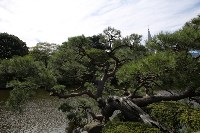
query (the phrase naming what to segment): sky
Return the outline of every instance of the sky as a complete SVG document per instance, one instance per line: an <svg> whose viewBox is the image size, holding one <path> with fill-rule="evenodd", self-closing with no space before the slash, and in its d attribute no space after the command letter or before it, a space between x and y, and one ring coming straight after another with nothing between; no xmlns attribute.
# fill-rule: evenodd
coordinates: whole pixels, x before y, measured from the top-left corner
<svg viewBox="0 0 200 133"><path fill-rule="evenodd" d="M14 35L18 37L30 47L35 46L39 42L46 42L60 44L65 41L70 37L81 35L89 36L96 35L103 32L103 30L109 26L113 27L121 31L122 36L126 36L135 33L139 34L143 36L143 41L147 39L147 30L149 26L152 36L157 34L162 31L172 32L179 29L188 21L200 14L200 0L0 0L0 33L6 32Z"/></svg>

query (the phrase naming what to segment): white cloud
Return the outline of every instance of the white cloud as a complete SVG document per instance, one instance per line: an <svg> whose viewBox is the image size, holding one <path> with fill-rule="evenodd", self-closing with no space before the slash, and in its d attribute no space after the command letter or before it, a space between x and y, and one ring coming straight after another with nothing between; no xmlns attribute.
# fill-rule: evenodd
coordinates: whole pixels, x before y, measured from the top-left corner
<svg viewBox="0 0 200 133"><path fill-rule="evenodd" d="M133 33L142 34L146 39L148 24L152 34L156 34L160 31L173 31L178 29L186 22L200 13L200 4L199 0L151 0L102 0L63 0L0 0L0 32L7 32L15 35L27 43L28 46L33 46L39 41L44 41L56 43L61 43L67 40L68 37L84 34L87 36L97 34L103 31L107 26L111 26L121 30L123 36Z"/></svg>

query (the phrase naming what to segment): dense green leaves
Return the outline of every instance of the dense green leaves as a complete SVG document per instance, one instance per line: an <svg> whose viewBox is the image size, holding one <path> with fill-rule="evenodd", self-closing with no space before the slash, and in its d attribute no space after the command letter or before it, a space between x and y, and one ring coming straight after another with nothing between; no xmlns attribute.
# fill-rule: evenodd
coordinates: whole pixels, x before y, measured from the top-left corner
<svg viewBox="0 0 200 133"><path fill-rule="evenodd" d="M107 123L103 130L103 133L123 133L121 132L126 133L155 133L153 132L158 133L162 133L159 129L151 127L151 126L140 123L132 122L111 122Z"/></svg>
<svg viewBox="0 0 200 133"><path fill-rule="evenodd" d="M195 60L192 56L187 53L183 52L176 53L170 52L158 52L160 53L153 54L146 57L136 62L131 62L123 66L117 73L117 77L122 84L127 83L134 88L136 88L140 86L143 81L143 83L145 82L149 84L149 87L158 88L159 90L168 89L172 89L170 90L177 89L185 89L190 86L191 87L197 88L199 86L199 82L200 76L198 73L200 72L200 66L199 62Z"/></svg>
<svg viewBox="0 0 200 133"><path fill-rule="evenodd" d="M88 110L95 110L95 104L94 100L90 99L89 101L86 97L77 97L75 98L70 98L67 102L62 104L59 108L59 110L60 110L66 113L66 115L69 121L75 125L77 127L83 127L86 123L87 125L87 122L91 119L88 114Z"/></svg>
<svg viewBox="0 0 200 133"><path fill-rule="evenodd" d="M77 52L71 49L64 49L64 48L62 49L56 53L55 54L51 59L50 62L51 63L50 66L54 72L56 76L57 80L59 84L68 85L72 85L79 84L82 79L83 74L86 72L87 72L85 65L84 67L85 58L80 58L82 57L75 53Z"/></svg>
<svg viewBox="0 0 200 133"><path fill-rule="evenodd" d="M185 51L187 52L191 50L200 50L200 41L199 43L200 37L200 31L199 29L200 25L199 20L200 22L200 17L198 16L191 21L187 23L186 24L183 28L173 33L161 33L154 37L152 41L148 42L147 46L152 50L161 51L167 50L180 52L181 51Z"/></svg>
<svg viewBox="0 0 200 133"><path fill-rule="evenodd" d="M0 33L0 59L5 59L10 58L16 55L21 56L27 55L28 53L28 46L27 48L26 43L21 40L17 37L16 36L5 33Z"/></svg>
<svg viewBox="0 0 200 133"><path fill-rule="evenodd" d="M34 59L34 60L43 62L46 68L48 65L48 63L51 56L57 49L58 46L56 44L52 44L45 42L43 43L39 43L35 46L31 48L30 53L30 54Z"/></svg>
<svg viewBox="0 0 200 133"><path fill-rule="evenodd" d="M22 82L28 80L32 80L33 78L38 76L39 70L39 64L33 61L30 57L26 56L27 57L15 57L8 60L5 60L1 61L0 66L0 79L2 84L3 82L5 87L5 84L12 80L18 80Z"/></svg>
<svg viewBox="0 0 200 133"><path fill-rule="evenodd" d="M28 81L35 83L44 87L45 86L50 86L53 84L55 84L56 80L52 71L47 69L46 67L39 62L35 62L31 57L27 56L25 57L15 57L8 60L3 60L0 65L0 80L4 81L7 83L12 80L17 80L21 82Z"/></svg>
<svg viewBox="0 0 200 133"><path fill-rule="evenodd" d="M14 110L21 111L22 111L22 107L21 106L29 100L35 93L34 91L37 87L37 85L30 82L21 82L14 80L15 81L11 81L8 85L8 87L13 87L13 88L10 92L10 96L7 102L6 101L6 105L10 108Z"/></svg>
<svg viewBox="0 0 200 133"><path fill-rule="evenodd" d="M18 108L18 106L28 100L32 95L32 91L40 87L47 89L54 86L56 84L56 80L52 71L47 69L43 64L39 62L35 62L31 57L27 56L23 57L14 57L10 59L4 60L1 62L0 67L0 75L1 87L4 88L10 88L14 89L10 92L10 97L8 101L8 105L13 108Z"/></svg>
<svg viewBox="0 0 200 133"><path fill-rule="evenodd" d="M86 53L87 53L89 57L92 57L90 58L94 60L99 59L95 62L103 62L103 63L107 61L108 60L108 56L105 50L95 49L96 48L92 48L86 51Z"/></svg>
<svg viewBox="0 0 200 133"><path fill-rule="evenodd" d="M151 110L149 112L151 116L156 119L161 123L162 123L169 128L176 132L187 131L196 131L200 130L200 124L199 126L200 120L200 109L189 106L188 105L176 102L160 102L162 103L152 104L149 106L147 107Z"/></svg>
<svg viewBox="0 0 200 133"><path fill-rule="evenodd" d="M117 73L117 77L119 80L121 84L125 84L130 86L133 89L135 89L139 87L144 87L148 84L149 87L158 88L161 86L167 88L169 85L164 84L165 81L166 83L169 79L171 82L170 73L173 71L175 71L175 66L176 64L175 57L173 54L165 53L158 53L155 55L151 55L144 58L136 62L131 62L121 67L121 68ZM159 88L162 89L164 88Z"/></svg>

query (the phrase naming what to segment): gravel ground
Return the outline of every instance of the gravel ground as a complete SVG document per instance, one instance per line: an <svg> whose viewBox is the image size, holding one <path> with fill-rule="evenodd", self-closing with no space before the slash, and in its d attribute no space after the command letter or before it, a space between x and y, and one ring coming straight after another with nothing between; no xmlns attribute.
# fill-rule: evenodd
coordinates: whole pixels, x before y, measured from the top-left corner
<svg viewBox="0 0 200 133"><path fill-rule="evenodd" d="M0 133L65 133L66 125L67 122L64 113L58 110L58 107L63 101L57 98L51 97L50 98L43 95L43 96L31 101L23 108L23 112L19 114L19 113L14 112L6 110L1 101L0 106Z"/></svg>

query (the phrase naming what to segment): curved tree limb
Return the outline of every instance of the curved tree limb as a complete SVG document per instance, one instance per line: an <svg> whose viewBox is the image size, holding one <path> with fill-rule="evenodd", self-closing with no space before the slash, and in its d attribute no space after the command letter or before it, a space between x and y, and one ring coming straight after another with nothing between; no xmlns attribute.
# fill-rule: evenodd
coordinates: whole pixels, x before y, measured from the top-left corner
<svg viewBox="0 0 200 133"><path fill-rule="evenodd" d="M107 106L111 108L110 110L114 112L114 110L120 110L124 116L130 120L134 121L136 120L138 121L139 119L143 121L144 123L155 126L162 130L163 131L167 131L169 130L157 122L155 121L145 112L130 99L126 97L121 97L113 96L115 97L111 97L108 101L109 106Z"/></svg>
<svg viewBox="0 0 200 133"><path fill-rule="evenodd" d="M107 102L106 106L102 109L104 113L103 112L103 116L107 119L110 117L111 117L115 110L120 110L125 117L126 118L129 120L134 121L142 120L143 122L157 127L164 131L169 131L168 129L164 127L160 124L152 119L148 114L141 109L141 107L144 107L152 103L154 103L162 101L168 101L175 100L175 101L190 97L200 96L200 92L199 89L188 88L184 93L178 95L162 96L152 96L148 97L136 98L131 99L131 98L127 96L125 97L116 97L118 96L110 97L107 101ZM141 119L138 119L139 118Z"/></svg>
<svg viewBox="0 0 200 133"><path fill-rule="evenodd" d="M175 101L190 97L200 96L200 92L195 92L195 89L191 88L187 89L184 93L178 95L162 96L152 96L140 98L136 98L132 99L133 102L140 107L143 107L149 105L149 104L158 102L163 101Z"/></svg>

